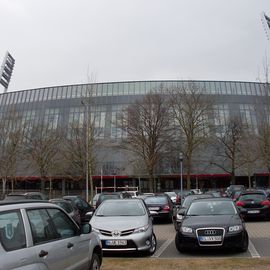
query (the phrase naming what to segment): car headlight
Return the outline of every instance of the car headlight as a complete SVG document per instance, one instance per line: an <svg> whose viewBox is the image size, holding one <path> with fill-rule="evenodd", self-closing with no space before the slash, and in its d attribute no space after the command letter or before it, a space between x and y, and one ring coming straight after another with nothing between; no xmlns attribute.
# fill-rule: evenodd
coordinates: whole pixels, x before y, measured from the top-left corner
<svg viewBox="0 0 270 270"><path fill-rule="evenodd" d="M192 233L193 232L192 228L188 227L181 227L181 231L184 233Z"/></svg>
<svg viewBox="0 0 270 270"><path fill-rule="evenodd" d="M176 219L178 220L182 220L183 219L183 215L181 215L177 214Z"/></svg>
<svg viewBox="0 0 270 270"><path fill-rule="evenodd" d="M228 230L230 232L237 232L242 230L242 225L233 225L235 226L230 226Z"/></svg>
<svg viewBox="0 0 270 270"><path fill-rule="evenodd" d="M149 224L146 225L135 229L133 233L137 233L146 232L148 230L149 226Z"/></svg>

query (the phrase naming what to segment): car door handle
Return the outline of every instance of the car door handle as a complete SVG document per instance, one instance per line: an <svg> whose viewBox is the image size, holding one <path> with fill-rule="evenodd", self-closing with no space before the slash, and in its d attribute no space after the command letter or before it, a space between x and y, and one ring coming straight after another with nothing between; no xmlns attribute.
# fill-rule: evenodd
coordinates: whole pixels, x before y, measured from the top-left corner
<svg viewBox="0 0 270 270"><path fill-rule="evenodd" d="M39 254L39 257L44 257L49 254L47 253L49 252L42 250L41 250Z"/></svg>
<svg viewBox="0 0 270 270"><path fill-rule="evenodd" d="M74 246L74 244L69 242L67 245L67 248L70 248Z"/></svg>

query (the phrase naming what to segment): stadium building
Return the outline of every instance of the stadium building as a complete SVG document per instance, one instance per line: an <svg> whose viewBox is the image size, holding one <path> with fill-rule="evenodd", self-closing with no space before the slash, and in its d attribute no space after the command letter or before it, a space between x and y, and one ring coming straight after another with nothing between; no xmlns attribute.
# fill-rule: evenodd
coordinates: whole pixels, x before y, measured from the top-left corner
<svg viewBox="0 0 270 270"><path fill-rule="evenodd" d="M176 87L180 89L191 82L191 81L139 81L85 84L48 87L10 92L0 94L0 113L2 119L11 110L20 112L23 122L33 122L44 121L48 123L54 128L59 127L68 130L69 125L76 121L84 122L87 109L95 114L95 127L100 141L104 141L104 145L98 153L94 179L94 187L139 186L142 191L146 191L148 187L147 174L135 168L132 153L128 153L122 149L114 147L127 135L115 122L122 110L148 93L161 91L157 89L171 89ZM217 136L223 129L229 116L236 115L256 133L258 129L258 115L254 106L260 101L265 100L267 84L255 82L221 81L192 81L205 96L209 96L214 99L213 112L209 119L213 125ZM194 155L191 182L193 188L222 188L230 185L230 174L218 167L213 165L211 161L212 152L208 149L203 149ZM165 162L161 163L155 173L157 190L162 191L180 188L180 169ZM79 188L83 190L85 186L82 179L61 173L48 176L54 190L71 191ZM31 189L38 189L40 178L36 171L32 168L21 166L13 177L18 188ZM268 170L261 165L252 173L252 181L258 186L268 186ZM236 183L248 185L247 174L239 169L236 173ZM92 103L87 105L83 100L91 88ZM185 182L185 159L183 165L183 176Z"/></svg>

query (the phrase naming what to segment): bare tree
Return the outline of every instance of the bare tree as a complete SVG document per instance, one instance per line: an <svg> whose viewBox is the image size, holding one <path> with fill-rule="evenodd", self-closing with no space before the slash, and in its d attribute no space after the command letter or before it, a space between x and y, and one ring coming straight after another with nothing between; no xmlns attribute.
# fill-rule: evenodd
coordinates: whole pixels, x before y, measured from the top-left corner
<svg viewBox="0 0 270 270"><path fill-rule="evenodd" d="M41 190L44 191L45 187L45 183L46 177L56 169L59 161L58 159L60 150L61 140L62 140L61 131L58 129L50 128L50 124L44 122L35 125L25 134L24 145L24 152L29 162L28 166L34 170L38 171L41 178Z"/></svg>
<svg viewBox="0 0 270 270"><path fill-rule="evenodd" d="M6 187L7 179L15 175L19 158L21 152L22 135L23 133L21 125L21 118L18 113L15 109L11 109L11 110L2 115L0 122L0 144L1 148L0 155L0 176L2 180L2 190L3 196L6 192Z"/></svg>
<svg viewBox="0 0 270 270"><path fill-rule="evenodd" d="M65 143L65 150L64 157L67 163L66 173L70 174L74 174L83 176L86 182L86 200L89 201L88 194L88 186L90 183L90 198L92 202L94 195L93 177L96 165L96 154L95 147L100 143L99 137L101 132L98 127L96 111L97 107L94 97L93 97L98 86L94 83L89 83L82 88L81 97L81 101L80 108L84 108L79 114L79 120L74 121L74 120L69 123L68 132ZM93 77L87 79L93 81Z"/></svg>
<svg viewBox="0 0 270 270"><path fill-rule="evenodd" d="M195 83L191 82L186 85L187 86L178 87L172 90L170 100L172 111L172 118L174 119L175 123L176 132L178 133L178 137L181 143L181 149L177 149L183 153L185 158L185 165L187 176L187 189L190 189L191 181L190 183L190 178L192 167L192 161L195 150L201 146L208 142L209 136L210 125L208 119L208 113L212 110L213 100L208 96L204 95L202 91L197 87Z"/></svg>
<svg viewBox="0 0 270 270"><path fill-rule="evenodd" d="M260 154L258 150L258 143L257 134L255 134L255 132L250 130L250 128L245 128L244 133L243 131L242 137L240 143L240 151L239 160L240 164L243 164L241 168L241 172L242 170L248 177L248 187L251 188L252 184L251 179L253 174L254 175L255 171L258 166L258 162Z"/></svg>
<svg viewBox="0 0 270 270"><path fill-rule="evenodd" d="M142 100L138 100L127 108L127 112L122 114L119 120L120 124L127 134L127 138L123 140L122 147L134 153L144 161L149 178L149 188L152 193L155 189L155 167L162 156L162 154L166 145L170 139L170 125L169 108L165 98L158 94L149 93Z"/></svg>
<svg viewBox="0 0 270 270"><path fill-rule="evenodd" d="M216 137L217 143L217 154L216 156L220 158L216 161L212 162L212 163L231 175L231 183L235 185L235 174L236 170L243 165L246 161L241 160L240 156L241 152L241 141L243 137L243 126L240 117L234 116L236 117L230 117L226 126L224 133Z"/></svg>

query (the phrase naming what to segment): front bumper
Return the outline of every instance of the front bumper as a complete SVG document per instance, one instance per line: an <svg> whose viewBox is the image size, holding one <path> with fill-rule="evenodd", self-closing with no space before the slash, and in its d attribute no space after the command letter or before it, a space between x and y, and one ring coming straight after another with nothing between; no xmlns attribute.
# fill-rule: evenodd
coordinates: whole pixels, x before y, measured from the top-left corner
<svg viewBox="0 0 270 270"><path fill-rule="evenodd" d="M98 234L102 244L102 250L105 252L131 252L142 251L146 251L150 250L151 246L151 238L153 233L151 229L149 229L145 232L135 233L133 233L127 236L116 236L118 237L110 236L106 236L99 233L100 234ZM107 245L107 240L126 240L127 245Z"/></svg>
<svg viewBox="0 0 270 270"><path fill-rule="evenodd" d="M195 233L189 234L191 235L184 234L180 231L178 230L176 238L176 241L178 241L178 244L181 248L186 249L235 249L242 248L245 237L245 231L242 231L238 233L235 233L229 234L226 232L221 242L204 244L200 243Z"/></svg>

